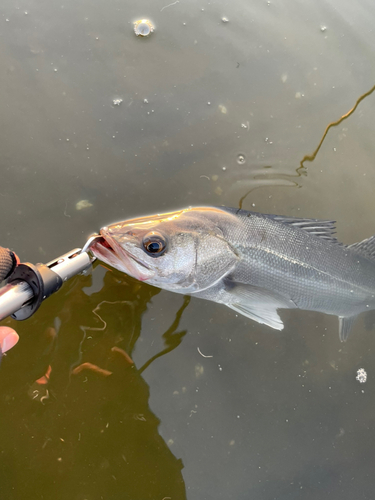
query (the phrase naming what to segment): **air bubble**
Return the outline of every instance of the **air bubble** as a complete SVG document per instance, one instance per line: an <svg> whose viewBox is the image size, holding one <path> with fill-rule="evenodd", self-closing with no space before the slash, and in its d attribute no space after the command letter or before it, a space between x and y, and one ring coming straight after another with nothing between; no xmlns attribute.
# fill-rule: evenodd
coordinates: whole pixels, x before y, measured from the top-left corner
<svg viewBox="0 0 375 500"><path fill-rule="evenodd" d="M357 373L356 380L360 382L361 383L365 383L367 380L367 375L366 371L362 368L361 368L357 370Z"/></svg>
<svg viewBox="0 0 375 500"><path fill-rule="evenodd" d="M150 21L146 19L141 19L143 20L139 20L134 23L134 31L136 35L137 36L146 37L151 34L154 30L154 27Z"/></svg>
<svg viewBox="0 0 375 500"><path fill-rule="evenodd" d="M115 98L112 100L113 104L113 105L118 106L123 102L123 99L121 98Z"/></svg>

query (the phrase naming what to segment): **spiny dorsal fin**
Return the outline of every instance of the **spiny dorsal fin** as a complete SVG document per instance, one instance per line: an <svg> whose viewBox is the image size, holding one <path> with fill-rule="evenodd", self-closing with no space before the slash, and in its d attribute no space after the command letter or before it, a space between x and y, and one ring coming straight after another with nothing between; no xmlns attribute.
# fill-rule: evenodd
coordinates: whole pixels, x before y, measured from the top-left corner
<svg viewBox="0 0 375 500"><path fill-rule="evenodd" d="M357 243L348 246L348 249L349 248L359 254L370 259L375 259L375 236L373 236L369 238Z"/></svg>
<svg viewBox="0 0 375 500"><path fill-rule="evenodd" d="M335 221L328 220L324 220L301 218L288 217L273 215L269 217L276 221L291 225L295 227L303 230L321 238L332 241L337 242L337 240L334 236L335 232Z"/></svg>
<svg viewBox="0 0 375 500"><path fill-rule="evenodd" d="M281 223L287 224L305 231L320 238L339 244L334 235L335 233L335 221L292 217L282 216L283 215L264 214L243 210L224 207L219 207L222 209L234 214L250 217L253 216L263 217L271 219Z"/></svg>

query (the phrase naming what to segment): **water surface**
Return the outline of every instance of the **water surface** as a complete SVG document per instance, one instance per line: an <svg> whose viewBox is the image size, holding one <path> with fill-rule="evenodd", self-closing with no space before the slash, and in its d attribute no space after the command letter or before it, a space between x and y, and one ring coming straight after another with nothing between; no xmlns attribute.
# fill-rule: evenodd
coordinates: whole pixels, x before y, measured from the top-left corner
<svg viewBox="0 0 375 500"><path fill-rule="evenodd" d="M317 149L327 125L340 119L374 85L375 5L369 1L193 1L67 1L3 0L0 9L1 192L1 245L12 247L24 261L46 262L82 244L90 233L115 220L203 204L235 206L271 213L337 220L338 239L349 244L374 234L374 95L368 95L351 115L329 131L313 161L300 162ZM337 318L311 312L283 311L284 329L280 334L236 314L223 306L164 292L97 265L91 276L73 278L27 322L12 324L22 337L19 343L2 361L0 468L1 491L3 499L106 500L169 499L210 500L372 499L375 437L373 383L374 332L366 330L360 317L347 344L339 343ZM133 21L148 17L156 31L144 39L134 36ZM356 381L356 371L363 366L369 375L365 385Z"/></svg>

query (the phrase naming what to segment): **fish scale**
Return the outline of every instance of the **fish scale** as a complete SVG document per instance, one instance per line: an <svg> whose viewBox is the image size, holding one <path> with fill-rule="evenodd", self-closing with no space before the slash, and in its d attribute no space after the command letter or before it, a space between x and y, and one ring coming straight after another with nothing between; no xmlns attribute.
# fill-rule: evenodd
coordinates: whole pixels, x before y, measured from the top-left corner
<svg viewBox="0 0 375 500"><path fill-rule="evenodd" d="M231 238L232 242L243 256L244 263L236 269L233 279L274 290L290 298L302 309L314 310L337 315L346 315L349 311L355 313L358 306L366 310L368 304L374 304L375 280L375 266L373 262L335 241L330 241L308 233L303 229L270 219L252 212L251 217L239 215L246 229L240 234L227 227L226 237ZM259 240L258 234L266 234L264 238Z"/></svg>
<svg viewBox="0 0 375 500"><path fill-rule="evenodd" d="M307 232L303 229L291 226L280 221L276 221L261 214L252 213L250 217L241 217L244 228L240 233L231 227L225 228L225 234L245 257L251 258L251 252L258 250L265 252L260 257L263 261L271 260L273 256L277 258L278 266L282 261L307 269L313 269L330 276L335 277L342 282L347 281L355 285L373 290L375 283L375 269L374 262L338 242L334 239L328 240Z"/></svg>
<svg viewBox="0 0 375 500"><path fill-rule="evenodd" d="M107 248L97 242L93 247L94 254L107 263L137 278L164 289L221 303L248 317L280 331L284 327L277 310L298 308L339 316L340 340L346 340L356 316L362 312L375 308L375 236L349 247L338 242L334 235L335 223L329 220L324 221L265 214L223 207L198 207L185 209L175 212L120 222L102 229L100 234L107 242ZM147 244L151 237L153 245L149 252Z"/></svg>

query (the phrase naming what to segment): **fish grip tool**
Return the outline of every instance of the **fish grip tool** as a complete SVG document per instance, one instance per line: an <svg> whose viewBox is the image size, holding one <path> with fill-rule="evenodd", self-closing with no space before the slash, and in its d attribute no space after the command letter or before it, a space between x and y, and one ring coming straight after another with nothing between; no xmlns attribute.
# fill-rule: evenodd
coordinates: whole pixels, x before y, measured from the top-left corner
<svg viewBox="0 0 375 500"><path fill-rule="evenodd" d="M90 238L84 247L85 250L78 248L71 251L46 264L39 264L23 263L17 266L13 274L9 277L6 285L0 289L0 321L9 316L17 320L24 320L33 315L40 306L42 302L59 289L65 281L78 274L87 272L96 258L89 255L90 244L96 239Z"/></svg>
<svg viewBox="0 0 375 500"><path fill-rule="evenodd" d="M32 316L40 306L42 301L58 290L62 286L63 282L61 277L44 264L38 264L34 265L30 263L23 263L18 265L11 277L10 284L14 285L21 282L25 282L32 290L33 296L22 308L12 314L12 318L18 320L25 320Z"/></svg>

